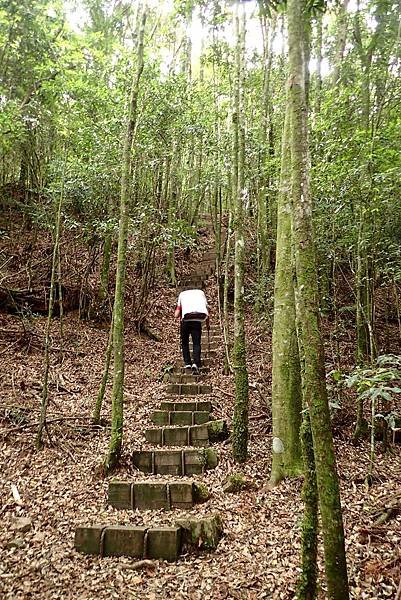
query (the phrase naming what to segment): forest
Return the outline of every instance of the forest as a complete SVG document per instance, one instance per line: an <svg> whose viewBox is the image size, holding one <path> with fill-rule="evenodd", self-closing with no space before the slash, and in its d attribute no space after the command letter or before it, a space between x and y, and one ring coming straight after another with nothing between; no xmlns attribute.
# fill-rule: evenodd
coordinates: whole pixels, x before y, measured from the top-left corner
<svg viewBox="0 0 401 600"><path fill-rule="evenodd" d="M397 0L0 0L0 517L0 599L275 600L401 599L401 2ZM192 307L185 318L185 298L207 298L204 312Z"/></svg>

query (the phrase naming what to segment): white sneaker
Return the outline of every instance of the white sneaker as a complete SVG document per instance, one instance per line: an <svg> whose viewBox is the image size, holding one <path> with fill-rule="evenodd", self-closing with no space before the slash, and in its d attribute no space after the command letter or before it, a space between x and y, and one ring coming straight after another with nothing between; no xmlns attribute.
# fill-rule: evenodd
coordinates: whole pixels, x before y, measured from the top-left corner
<svg viewBox="0 0 401 600"><path fill-rule="evenodd" d="M197 365L194 362L192 365L192 374L196 375L199 374L199 370Z"/></svg>

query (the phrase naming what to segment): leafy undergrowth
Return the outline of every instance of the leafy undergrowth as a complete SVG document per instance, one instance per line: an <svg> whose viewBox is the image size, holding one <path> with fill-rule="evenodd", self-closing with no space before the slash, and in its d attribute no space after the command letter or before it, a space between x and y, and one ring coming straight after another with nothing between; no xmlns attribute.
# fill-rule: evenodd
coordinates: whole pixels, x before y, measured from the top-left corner
<svg viewBox="0 0 401 600"><path fill-rule="evenodd" d="M106 501L108 481L98 477L98 468L108 446L110 407L108 401L104 407L102 428L92 428L90 418L102 371L108 332L77 320L77 314L69 313L65 319L62 358L57 350L53 351L50 384L49 430L51 437L43 451L35 452L34 441L40 396L42 365L41 343L44 325L44 318L32 319L29 346L19 320L11 315L0 316L0 348L3 371L1 382L0 465L1 512L0 527L0 597L7 599L96 599L129 598L145 600L174 599L294 599L299 569L299 528L302 511L300 498L301 480L286 481L271 492L264 487L269 477L271 437L271 419L269 410L271 345L269 329L248 318L249 361L251 393L249 460L241 468L232 461L229 441L219 444L220 461L217 468L198 478L207 484L212 493L211 498L191 511L155 512L121 511L108 507ZM373 485L368 489L364 482L368 469L369 449L367 443L354 448L350 443L350 425L340 411L336 418L336 440L346 537L351 596L360 599L395 598L401 566L401 516L396 516L382 526L373 524L378 513L399 495L401 479L401 448L397 446L383 456L378 454ZM169 524L190 513L201 516L216 511L223 515L225 534L214 554L183 555L175 565L155 561L154 567L139 571L132 569L133 561L127 558L102 558L80 555L74 549L75 526L87 524ZM144 478L130 466L130 451L146 446L142 432L163 395L162 367L172 363L179 355L178 330L171 316L176 294L166 288L155 296L149 318L162 337L160 343L138 335L130 326L130 316L127 312L124 456L118 478ZM222 354L209 377L213 384L214 415L231 421L234 388L232 377L222 375ZM239 471L256 484L255 488L235 494L223 493L226 476ZM15 530L15 517L28 517L33 525L25 534ZM53 321L53 347L60 348L58 320ZM212 285L208 292L216 315L215 289ZM11 484L15 485L21 497L20 504L12 497ZM322 560L319 556L320 580L324 580ZM326 597L322 587L319 598Z"/></svg>

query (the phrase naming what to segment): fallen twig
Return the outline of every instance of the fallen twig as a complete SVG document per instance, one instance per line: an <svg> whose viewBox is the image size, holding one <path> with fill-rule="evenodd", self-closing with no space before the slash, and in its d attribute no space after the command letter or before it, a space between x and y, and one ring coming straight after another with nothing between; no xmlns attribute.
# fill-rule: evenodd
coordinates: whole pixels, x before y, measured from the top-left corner
<svg viewBox="0 0 401 600"><path fill-rule="evenodd" d="M22 424L16 427L6 430L0 430L0 435L6 435L6 436L15 431L39 426L39 422L33 422L35 423ZM46 424L56 423L59 422L71 420L87 419L91 419L91 417L79 416L74 417L60 417L46 420ZM91 424L86 426L86 427L95 429L102 428L100 425Z"/></svg>
<svg viewBox="0 0 401 600"><path fill-rule="evenodd" d="M395 600L400 600L401 598L401 577L400 575L400 579L396 595Z"/></svg>
<svg viewBox="0 0 401 600"><path fill-rule="evenodd" d="M269 418L271 416L267 413L263 413L261 414L255 415L251 415L249 416L249 420L260 420Z"/></svg>
<svg viewBox="0 0 401 600"><path fill-rule="evenodd" d="M134 564L124 565L123 568L129 570L139 570L144 569L155 570L156 566L155 562L147 559L145 559L132 563Z"/></svg>
<svg viewBox="0 0 401 600"><path fill-rule="evenodd" d="M235 398L236 397L232 394L215 386L213 386L213 391L217 390L218 391L227 396L233 398Z"/></svg>

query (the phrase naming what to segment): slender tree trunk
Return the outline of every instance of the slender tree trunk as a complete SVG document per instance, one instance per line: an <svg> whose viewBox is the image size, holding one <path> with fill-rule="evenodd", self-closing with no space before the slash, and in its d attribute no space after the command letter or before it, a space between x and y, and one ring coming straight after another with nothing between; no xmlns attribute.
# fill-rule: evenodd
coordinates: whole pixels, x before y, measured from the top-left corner
<svg viewBox="0 0 401 600"><path fill-rule="evenodd" d="M293 213L293 229L296 273L296 312L304 363L302 375L304 402L309 411L312 431L317 483L324 547L326 576L329 600L347 600L349 595L340 497L326 386L324 351L320 332L317 275L314 241L312 226L312 206L309 183L308 133L306 91L305 87L307 65L305 61L306 13L306 1L288 0L289 60L290 71L288 92L291 110L291 158Z"/></svg>
<svg viewBox="0 0 401 600"><path fill-rule="evenodd" d="M342 0L342 1L339 7L336 28L337 33L335 45L335 51L334 66L332 78L332 83L333 87L336 86L340 78L342 62L346 45L348 24L348 15L347 8L350 0Z"/></svg>
<svg viewBox="0 0 401 600"><path fill-rule="evenodd" d="M294 285L294 262L292 258L291 178L290 127L290 112L287 106L283 133L280 187L278 199L276 260L274 298L274 312L272 354L272 400L273 446L271 475L269 485L275 485L287 476L298 476L302 470L301 448L299 435L300 431L302 404L300 362L296 327Z"/></svg>
<svg viewBox="0 0 401 600"><path fill-rule="evenodd" d="M320 12L317 17L316 24L316 74L315 83L316 81L315 90L315 116L320 113L321 100L322 84L322 49L323 27L323 16Z"/></svg>
<svg viewBox="0 0 401 600"><path fill-rule="evenodd" d="M48 403L48 381L50 366L50 360L51 340L50 333L51 321L53 314L55 288L56 286L56 275L60 268L59 263L59 254L62 208L64 197L65 166L66 162L66 149L64 149L64 162L59 199L57 209L55 221L55 232L52 258L51 277L49 295L48 313L45 332L44 369L42 388L42 396L41 409L37 434L36 439L36 448L40 450L43 446L43 429L46 428L46 418Z"/></svg>
<svg viewBox="0 0 401 600"><path fill-rule="evenodd" d="M229 325L228 288L229 290L229 270L231 251L232 222L231 209L227 229L226 248L225 252L224 275L223 298L223 313L222 317L223 325L223 334L225 353L225 358L224 373L229 374L232 369L230 358L230 347L229 340L230 336Z"/></svg>
<svg viewBox="0 0 401 600"><path fill-rule="evenodd" d="M235 274L234 289L234 331L233 364L235 379L235 402L233 422L233 451L234 459L239 462L245 462L247 455L248 433L248 375L246 363L246 349L244 319L244 276L245 254L244 227L244 212L243 207L246 194L244 172L244 110L243 103L245 32L245 14L243 6L241 21L238 14L238 5L236 5L235 25L237 37L236 60L237 77L235 93L234 132L234 175L233 179L234 201L235 260L234 265Z"/></svg>
<svg viewBox="0 0 401 600"><path fill-rule="evenodd" d="M103 245L103 253L101 270L100 275L100 283L98 296L99 300L103 302L107 298L108 294L109 278L111 257L112 243L112 233L108 232L105 237Z"/></svg>
<svg viewBox="0 0 401 600"><path fill-rule="evenodd" d="M273 111L270 86L272 62L272 47L275 35L276 20L269 21L266 17L261 17L262 34L264 43L263 56L263 70L262 113L260 155L260 171L261 177L258 183L257 196L257 263L258 279L260 286L256 300L256 310L263 310L265 302L267 276L270 271L270 263L272 248L272 225L270 217L273 200L270 187L270 168L269 161L274 151L272 147L272 115ZM268 202L270 207L268 212Z"/></svg>
<svg viewBox="0 0 401 600"><path fill-rule="evenodd" d="M103 402L105 394L107 382L108 382L110 365L113 348L113 329L112 324L110 328L108 342L105 355L105 362L101 384L99 388L98 394L96 402L92 416L92 422L97 425L100 424L101 412Z"/></svg>
<svg viewBox="0 0 401 600"><path fill-rule="evenodd" d="M139 23L139 29L137 47L137 59L136 70L133 79L126 134L124 143L120 201L120 212L115 293L112 324L113 332L113 343L114 365L112 395L112 427L108 453L105 459L105 471L109 472L115 468L118 463L121 452L123 429L123 397L124 375L124 299L126 256L128 229L128 204L130 196L131 155L137 116L137 110L140 80L144 65L144 35L146 19L146 8L143 7Z"/></svg>

